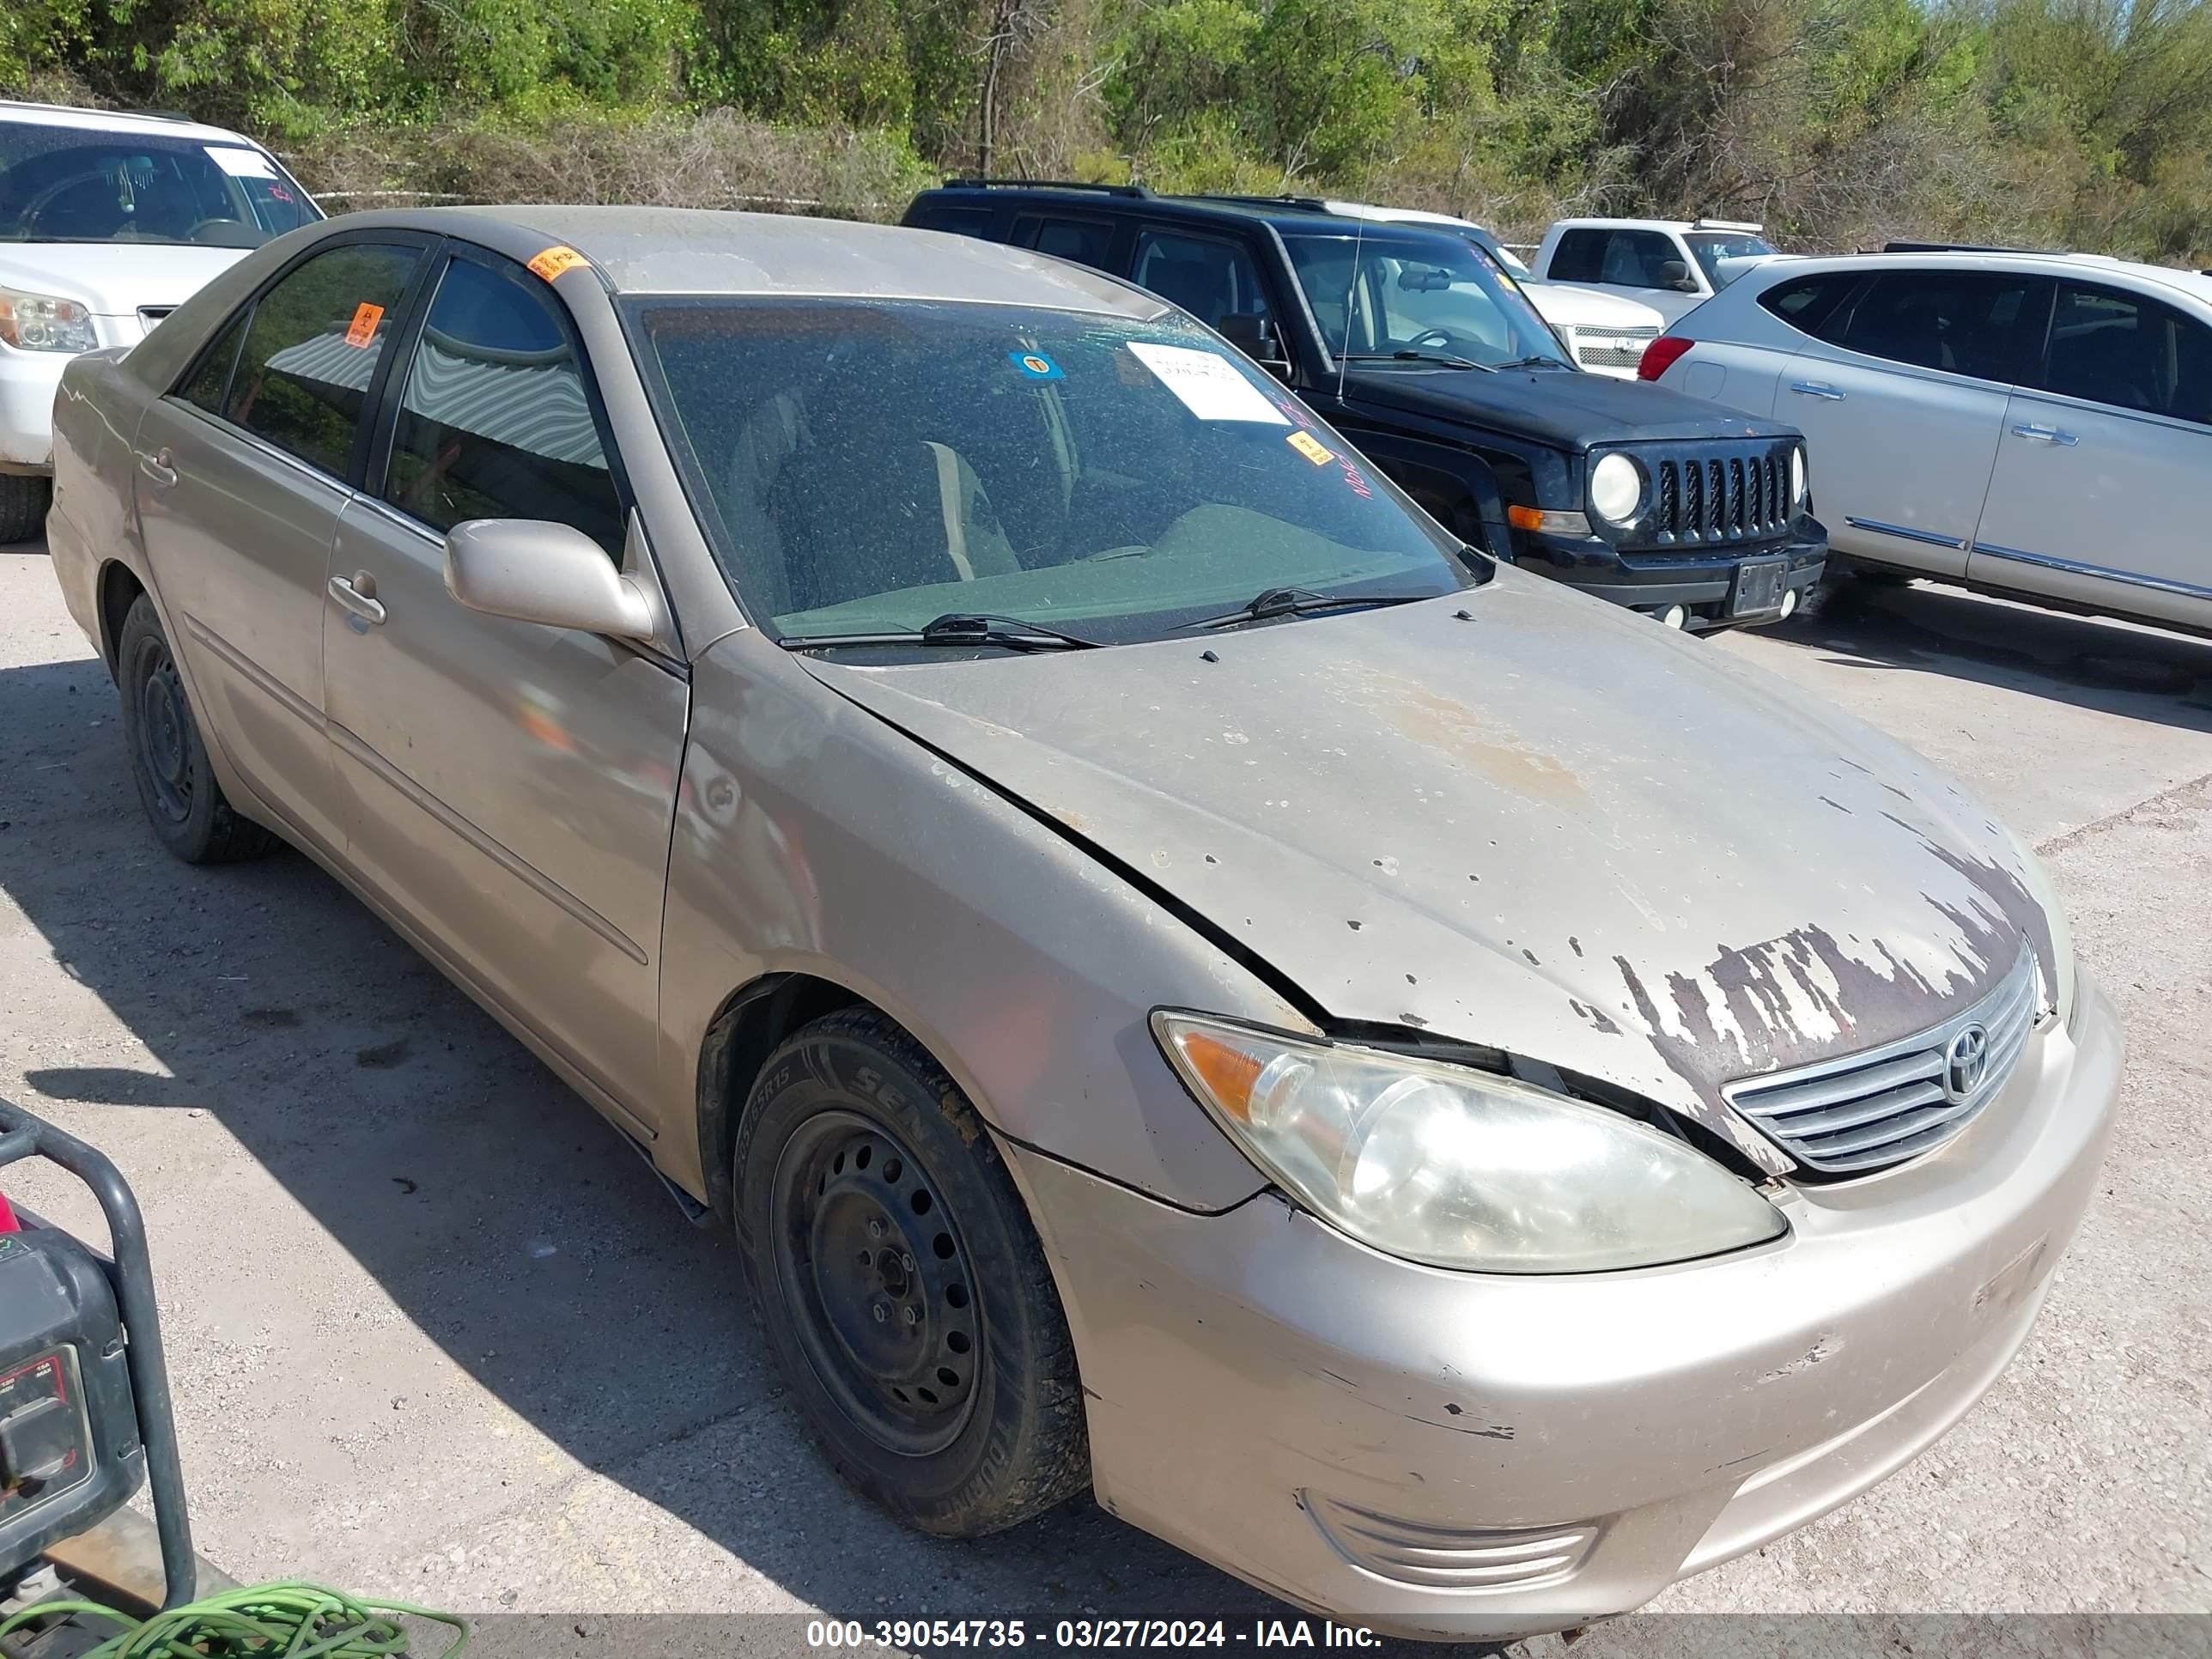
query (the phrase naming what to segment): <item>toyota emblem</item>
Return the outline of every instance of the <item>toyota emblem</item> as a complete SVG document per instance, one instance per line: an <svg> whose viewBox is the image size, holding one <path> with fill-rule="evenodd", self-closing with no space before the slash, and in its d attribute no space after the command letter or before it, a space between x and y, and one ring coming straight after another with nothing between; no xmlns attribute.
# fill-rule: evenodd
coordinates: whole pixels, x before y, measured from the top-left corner
<svg viewBox="0 0 2212 1659"><path fill-rule="evenodd" d="M1966 1026L1952 1038L1946 1053L1945 1089L1954 1103L1969 1098L1979 1087L1984 1079L1989 1061L1989 1035L1985 1027L1977 1024Z"/></svg>

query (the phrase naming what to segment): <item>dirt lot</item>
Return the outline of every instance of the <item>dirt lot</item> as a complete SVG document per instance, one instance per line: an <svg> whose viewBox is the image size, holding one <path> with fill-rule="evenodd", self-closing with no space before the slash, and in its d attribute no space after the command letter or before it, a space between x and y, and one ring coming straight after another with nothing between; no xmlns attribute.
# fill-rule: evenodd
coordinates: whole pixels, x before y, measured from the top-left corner
<svg viewBox="0 0 2212 1659"><path fill-rule="evenodd" d="M1112 1613L1133 1596L1193 1615L1281 1610L1085 1505L978 1547L941 1546L900 1532L843 1492L806 1449L738 1301L730 1249L687 1223L623 1142L491 1022L301 856L209 872L171 863L142 826L126 772L112 687L65 614L39 546L0 551L0 1089L103 1146L137 1185L155 1243L201 1547L246 1580L301 1574L465 1609L568 1612L823 1610L861 1618ZM2070 905L2081 956L2120 1004L2133 1043L2125 1110L2100 1200L2025 1353L1984 1403L1935 1450L1870 1495L1774 1547L1677 1588L1660 1605L1671 1612L2197 1612L2212 1606L2212 645L1914 587L1766 634L1716 642L1845 703L1962 775L2044 851ZM1647 1617L1607 1629L1606 1652L1666 1652L1665 1626ZM10 1177L9 1186L73 1221L90 1211L50 1181Z"/></svg>

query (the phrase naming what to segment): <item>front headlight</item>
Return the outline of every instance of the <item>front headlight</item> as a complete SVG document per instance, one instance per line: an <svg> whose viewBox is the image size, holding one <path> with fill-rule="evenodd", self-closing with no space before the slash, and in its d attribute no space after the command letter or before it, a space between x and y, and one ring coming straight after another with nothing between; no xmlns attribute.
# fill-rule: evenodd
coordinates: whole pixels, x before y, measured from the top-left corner
<svg viewBox="0 0 2212 1659"><path fill-rule="evenodd" d="M1159 1010L1152 1016L1155 1036L1188 1087L1263 1170L1323 1218L1379 1251L1442 1267L1500 1273L1558 1273L1648 1266L1708 1255L1764 1242L1784 1232L1784 1218L1747 1184L1685 1143L1617 1113L1466 1066L1296 1038L1199 1016Z"/></svg>
<svg viewBox="0 0 2212 1659"><path fill-rule="evenodd" d="M1604 456L1594 465L1590 480L1590 503L1595 514L1615 525L1626 525L1634 520L1644 497L1644 480L1642 470L1630 456L1617 453Z"/></svg>
<svg viewBox="0 0 2212 1659"><path fill-rule="evenodd" d="M98 343L88 307L62 297L24 292L0 287L0 341L22 350L77 353L96 349Z"/></svg>
<svg viewBox="0 0 2212 1659"><path fill-rule="evenodd" d="M1809 484L1806 451L1802 444L1792 448L1790 461L1790 495L1792 508L1802 508L1806 502Z"/></svg>

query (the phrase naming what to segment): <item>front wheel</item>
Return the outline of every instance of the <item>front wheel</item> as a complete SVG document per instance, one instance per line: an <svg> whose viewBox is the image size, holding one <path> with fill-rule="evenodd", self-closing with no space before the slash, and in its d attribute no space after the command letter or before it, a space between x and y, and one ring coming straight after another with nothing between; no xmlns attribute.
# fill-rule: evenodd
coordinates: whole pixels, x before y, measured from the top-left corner
<svg viewBox="0 0 2212 1659"><path fill-rule="evenodd" d="M1087 1437L1073 1344L1042 1252L1021 1200L988 1134L959 1089L917 1042L878 1012L848 1010L809 1024L772 1054L748 1101L734 1161L738 1240L750 1295L813 1436L842 1477L899 1520L939 1536L974 1537L1042 1515L1089 1484Z"/></svg>
<svg viewBox="0 0 2212 1659"><path fill-rule="evenodd" d="M46 477L0 473L0 546L30 541L42 531L51 497L51 480Z"/></svg>
<svg viewBox="0 0 2212 1659"><path fill-rule="evenodd" d="M196 864L234 861L261 856L278 843L270 831L237 814L220 788L170 647L150 599L142 593L132 602L118 638L117 661L123 727L137 792L149 823L168 850L184 861Z"/></svg>

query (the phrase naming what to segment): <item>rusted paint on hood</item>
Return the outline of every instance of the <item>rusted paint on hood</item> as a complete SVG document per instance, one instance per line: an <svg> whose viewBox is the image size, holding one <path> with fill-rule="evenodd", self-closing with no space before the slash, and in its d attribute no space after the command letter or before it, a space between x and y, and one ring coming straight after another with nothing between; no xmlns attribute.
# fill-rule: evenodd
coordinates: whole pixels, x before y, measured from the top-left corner
<svg viewBox="0 0 2212 1659"><path fill-rule="evenodd" d="M1507 568L1486 589L1419 605L1113 649L882 667L808 658L808 671L1109 851L1264 958L1332 1015L1456 1037L1608 1079L1696 1115L1771 1162L1771 1148L1738 1127L1720 1102L1723 1082L1908 1036L1990 988L2028 940L2048 963L2049 932L2012 842L1959 786L1874 729L1713 647Z"/></svg>

